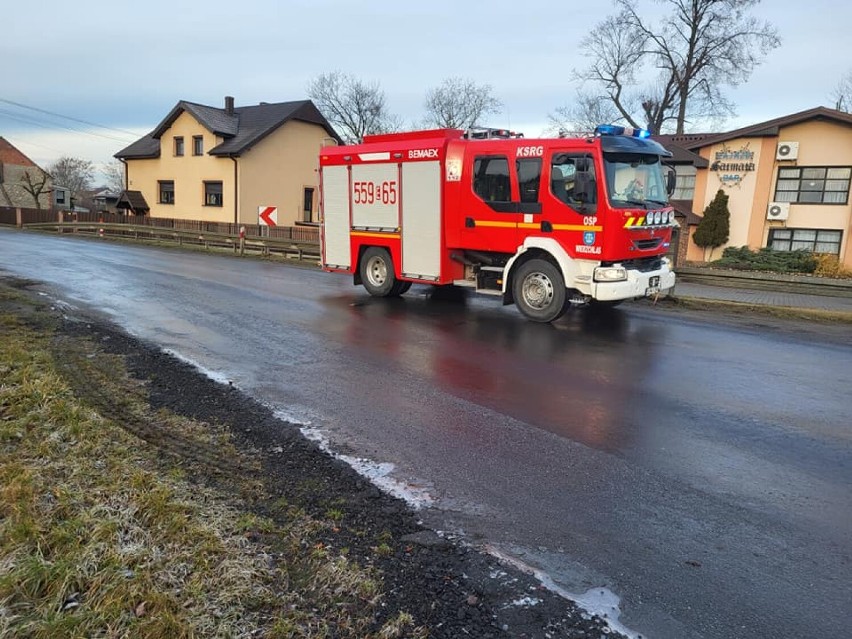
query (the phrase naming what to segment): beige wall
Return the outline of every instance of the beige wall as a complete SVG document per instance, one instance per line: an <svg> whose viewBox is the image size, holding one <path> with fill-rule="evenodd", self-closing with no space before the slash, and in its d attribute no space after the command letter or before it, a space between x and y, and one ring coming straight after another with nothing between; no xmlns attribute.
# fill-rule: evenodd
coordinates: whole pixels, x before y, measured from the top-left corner
<svg viewBox="0 0 852 639"><path fill-rule="evenodd" d="M755 203L761 158L765 157L761 143L762 138L740 138L709 147L707 158L711 167L704 171L706 184L702 199L695 198L696 211L702 214L720 188L729 196L728 205L730 213L730 240L725 246L740 246L748 244L748 233ZM716 170L712 168L717 161L723 163L754 164L754 170L748 171ZM743 151L752 155L750 159L727 159L718 156L726 150L736 152ZM722 179L726 176L736 176L742 179L738 182ZM714 256L721 256L721 248L714 250Z"/></svg>
<svg viewBox="0 0 852 639"><path fill-rule="evenodd" d="M234 222L234 208L233 163L230 159L210 156L206 153L222 141L199 123L185 110L161 137L161 157L154 159L135 160L128 158L128 189L141 191L151 209L151 216L159 217L225 222ZM204 206L204 181L221 181L223 186L223 207ZM173 205L159 203L158 180L173 180L175 184L175 201ZM203 136L204 155L193 156L193 138L196 134ZM174 137L184 137L184 156L174 156Z"/></svg>
<svg viewBox="0 0 852 639"><path fill-rule="evenodd" d="M329 135L321 126L291 120L265 138L254 148L240 159L240 183L239 216L242 223L258 224L258 207L278 206L278 225L291 226L303 218L303 207L304 187L314 188L313 220L317 220L318 185L318 164L319 150Z"/></svg>
<svg viewBox="0 0 852 639"><path fill-rule="evenodd" d="M729 209L731 213L731 229L729 242L725 246L748 246L754 249L766 246L770 228L838 229L843 232L840 260L852 268L852 244L849 237L852 232L852 199L845 205L791 203L787 222L766 220L767 206L773 201L779 167L835 166L852 167L852 128L831 122L813 120L780 129L779 136L743 138L728 141L724 145L730 150L737 151L745 148L754 153L755 171L741 173L744 179L737 185L725 184L721 178L725 171L716 171L711 168L698 171L694 200L694 210L701 215L721 186L729 196ZM799 143L798 160L775 161L777 143L794 141ZM723 144L700 149L700 155L708 160L712 166L718 152L723 150ZM703 260L702 251L690 240L688 260ZM713 251L713 259L721 256L721 248Z"/></svg>
<svg viewBox="0 0 852 639"><path fill-rule="evenodd" d="M291 226L303 217L304 187L314 187L313 217L315 221L318 201L317 172L319 150L329 135L321 126L295 121L287 122L237 158L237 195L234 186L235 162L229 158L208 156L207 152L223 141L207 130L188 113L184 111L161 137L161 157L154 159L128 159L128 189L141 191L151 209L151 216L158 217L226 222L258 224L258 207L277 206L279 226ZM221 181L223 186L223 207L204 206L204 181ZM175 184L175 205L159 203L159 180L173 180ZM205 155L193 156L193 137L197 135L203 135ZM184 137L184 156L174 156L174 139L177 135ZM239 203L235 211L235 199Z"/></svg>
<svg viewBox="0 0 852 639"><path fill-rule="evenodd" d="M815 121L784 128L780 132L778 141L799 141L798 157L796 161L781 161L776 164L780 166L852 166L852 128L826 122ZM845 205L815 204L805 204L791 203L787 223L767 221L762 240L764 247L770 226L797 228L828 229L838 229L843 231L840 256L843 263L852 268L852 246L849 236L852 231L852 197ZM772 182L770 197L774 195L777 176L776 169Z"/></svg>

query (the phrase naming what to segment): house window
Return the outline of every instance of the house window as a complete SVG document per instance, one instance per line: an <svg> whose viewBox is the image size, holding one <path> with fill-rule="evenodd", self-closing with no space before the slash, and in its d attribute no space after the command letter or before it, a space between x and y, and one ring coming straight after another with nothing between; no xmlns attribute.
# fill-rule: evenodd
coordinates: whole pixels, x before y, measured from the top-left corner
<svg viewBox="0 0 852 639"><path fill-rule="evenodd" d="M694 192L696 176L696 166L679 166L675 168L676 174L675 188L671 198L673 200L681 200L692 201L694 197Z"/></svg>
<svg viewBox="0 0 852 639"><path fill-rule="evenodd" d="M65 192L62 188L55 191L55 203L58 205L65 205Z"/></svg>
<svg viewBox="0 0 852 639"><path fill-rule="evenodd" d="M204 185L205 194L204 205L209 206L221 207L223 205L222 192L222 182L220 181L214 182L205 180Z"/></svg>
<svg viewBox="0 0 852 639"><path fill-rule="evenodd" d="M184 137L174 137L174 156L184 156Z"/></svg>
<svg viewBox="0 0 852 639"><path fill-rule="evenodd" d="M159 203L164 204L175 204L175 196L174 181L158 181Z"/></svg>
<svg viewBox="0 0 852 639"><path fill-rule="evenodd" d="M770 230L767 244L772 250L783 251L804 250L816 253L823 253L839 255L842 235L841 230L798 229L794 228L779 228Z"/></svg>
<svg viewBox="0 0 852 639"><path fill-rule="evenodd" d="M193 136L193 156L199 156L203 155L203 136Z"/></svg>
<svg viewBox="0 0 852 639"><path fill-rule="evenodd" d="M852 174L852 167L785 167L779 169L774 201L779 202L830 204L847 204Z"/></svg>
<svg viewBox="0 0 852 639"><path fill-rule="evenodd" d="M312 222L312 217L314 193L314 188L304 188L303 207L303 221L308 222Z"/></svg>

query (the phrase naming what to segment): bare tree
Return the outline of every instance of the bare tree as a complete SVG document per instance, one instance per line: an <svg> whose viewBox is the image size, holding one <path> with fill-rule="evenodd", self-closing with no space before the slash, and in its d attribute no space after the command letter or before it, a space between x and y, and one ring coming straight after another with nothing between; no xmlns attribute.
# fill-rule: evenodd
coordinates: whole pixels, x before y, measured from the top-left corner
<svg viewBox="0 0 852 639"><path fill-rule="evenodd" d="M852 113L852 70L849 70L841 79L833 92L831 96L837 110Z"/></svg>
<svg viewBox="0 0 852 639"><path fill-rule="evenodd" d="M653 0L672 11L657 25L652 25L639 14L638 0L614 0L618 13L599 23L583 42L586 56L592 61L589 67L579 73L580 78L596 85L600 91L599 95L609 100L628 124L635 127L645 126L656 132L671 128L682 134L688 121L706 118L719 118L733 113L733 107L720 90L725 86L735 86L747 80L768 52L780 45L776 29L770 24L747 14L749 10L759 4L760 0ZM651 69L657 69L656 81L651 84L639 86L636 78L649 76Z"/></svg>
<svg viewBox="0 0 852 639"><path fill-rule="evenodd" d="M47 172L51 175L54 186L61 186L69 189L72 195L79 199L91 186L94 175L94 168L91 161L67 156L63 156L48 167Z"/></svg>
<svg viewBox="0 0 852 639"><path fill-rule="evenodd" d="M36 209L42 209L40 198L41 195L49 191L49 176L44 172L38 169L32 171L27 170L20 176L19 181L20 187L33 198Z"/></svg>
<svg viewBox="0 0 852 639"><path fill-rule="evenodd" d="M101 173L105 176L107 189L112 193L119 194L125 190L125 164L118 160L114 160L109 163L102 166Z"/></svg>
<svg viewBox="0 0 852 639"><path fill-rule="evenodd" d="M562 136L569 135L581 135L593 132L597 125L605 123L622 123L624 119L611 101L604 97L586 93L578 92L574 102L556 108L552 113L548 114L548 132Z"/></svg>
<svg viewBox="0 0 852 639"><path fill-rule="evenodd" d="M477 85L473 80L459 77L446 78L439 86L428 90L425 102L426 116L424 121L426 126L434 126L440 128L466 129L480 123L481 117L499 112L502 105L501 101L493 96L491 85Z"/></svg>
<svg viewBox="0 0 852 639"><path fill-rule="evenodd" d="M356 143L366 135L396 131L401 127L401 118L388 112L384 93L377 82L368 83L339 71L319 75L309 85L308 94L328 121L342 133L342 137L350 143Z"/></svg>

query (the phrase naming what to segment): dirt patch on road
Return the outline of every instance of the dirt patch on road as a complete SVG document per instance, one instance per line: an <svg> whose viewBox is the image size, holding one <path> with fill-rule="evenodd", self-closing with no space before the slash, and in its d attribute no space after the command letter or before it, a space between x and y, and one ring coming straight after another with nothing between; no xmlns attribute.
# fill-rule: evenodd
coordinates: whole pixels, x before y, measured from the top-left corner
<svg viewBox="0 0 852 639"><path fill-rule="evenodd" d="M184 476L203 495L213 495L242 515L242 533L286 583L286 592L299 593L310 609L277 635L261 627L257 636L331 637L499 637L584 638L616 636L601 619L587 617L570 602L542 588L537 581L468 546L444 538L418 524L417 515L405 503L382 492L341 461L323 451L302 435L297 426L279 420L271 410L231 387L213 381L185 363L103 321L77 312L45 307L42 314L27 311L39 298L31 291L26 299L8 297L0 306L4 315L19 315L34 330L52 332L50 344L56 367L75 397L109 423L121 426L133 448L153 452L160 473ZM323 589L316 579L324 574L344 580L347 574L374 584L367 591L355 583L340 591ZM38 287L35 283L5 280L24 292ZM275 616L264 601L265 620ZM282 605L295 606L294 601L282 599Z"/></svg>

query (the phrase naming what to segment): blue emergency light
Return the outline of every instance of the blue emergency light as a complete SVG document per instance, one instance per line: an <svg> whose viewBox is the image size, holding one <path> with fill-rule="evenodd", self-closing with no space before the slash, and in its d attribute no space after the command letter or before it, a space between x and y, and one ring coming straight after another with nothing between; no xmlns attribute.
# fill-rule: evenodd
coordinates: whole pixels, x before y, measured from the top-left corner
<svg viewBox="0 0 852 639"><path fill-rule="evenodd" d="M640 139L649 138L651 134L649 130L635 128L609 124L603 124L597 126L595 130L595 136L614 135L621 135L640 138Z"/></svg>

